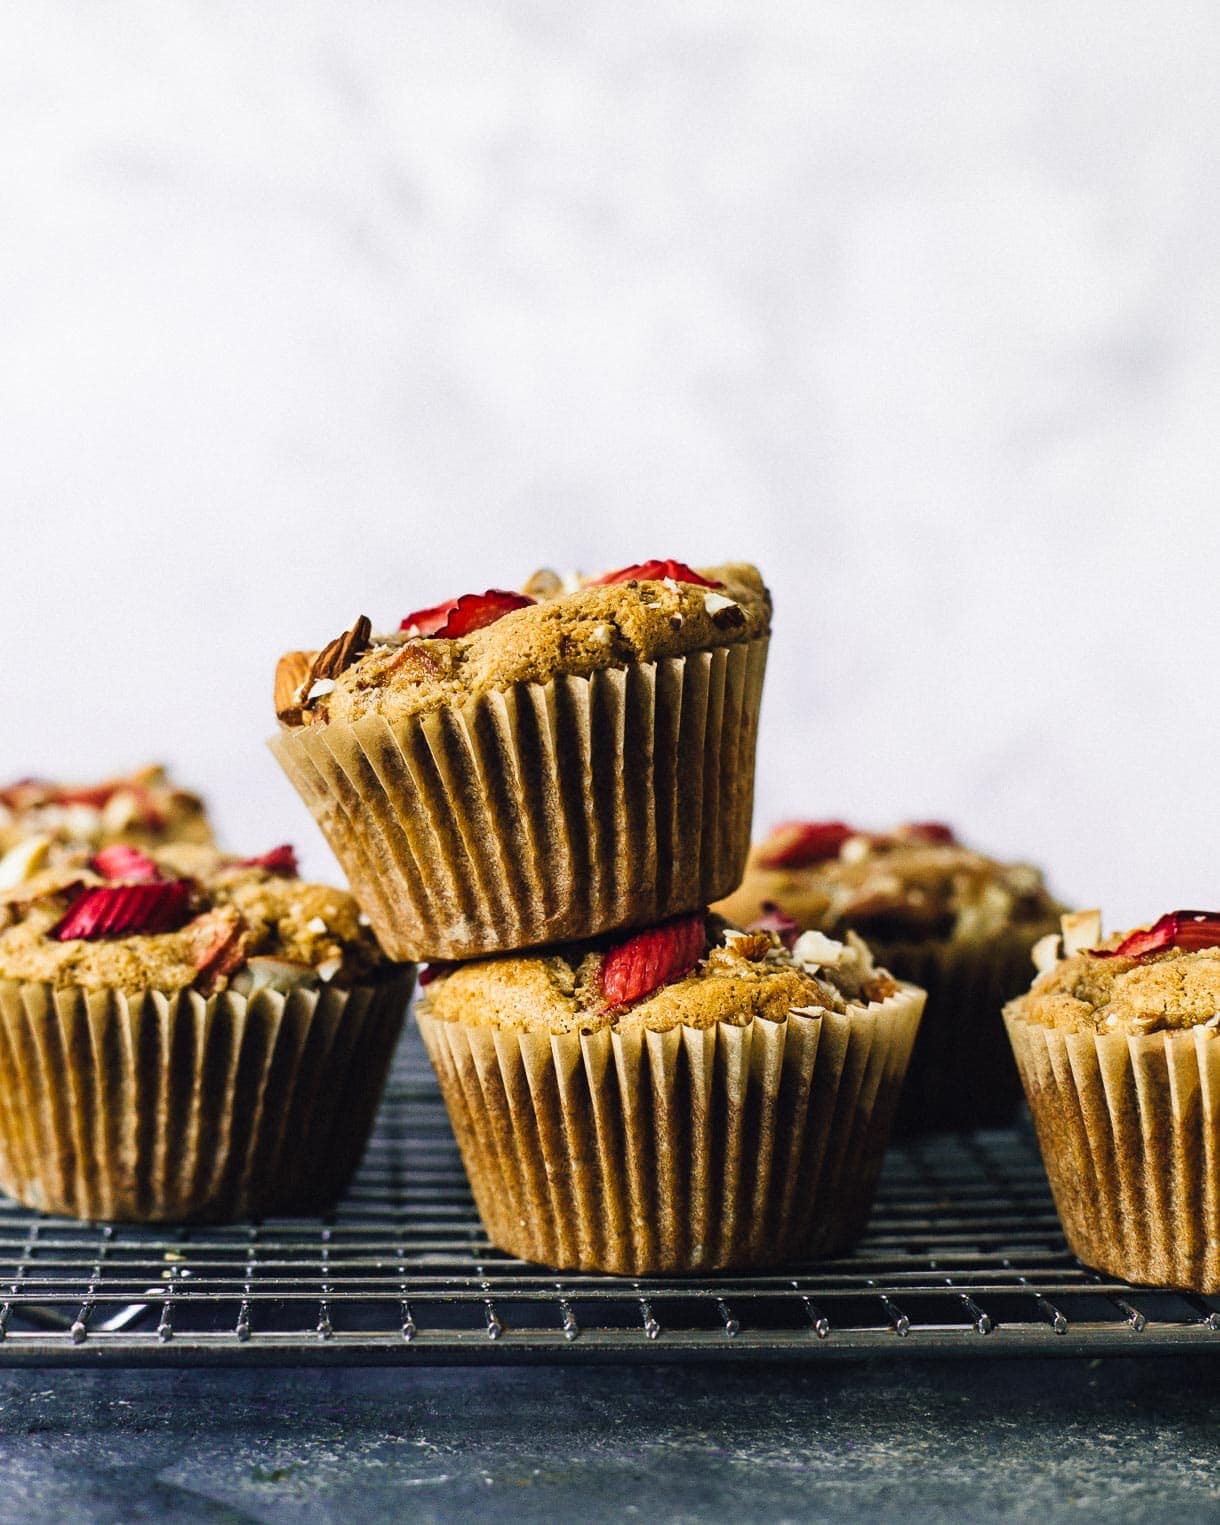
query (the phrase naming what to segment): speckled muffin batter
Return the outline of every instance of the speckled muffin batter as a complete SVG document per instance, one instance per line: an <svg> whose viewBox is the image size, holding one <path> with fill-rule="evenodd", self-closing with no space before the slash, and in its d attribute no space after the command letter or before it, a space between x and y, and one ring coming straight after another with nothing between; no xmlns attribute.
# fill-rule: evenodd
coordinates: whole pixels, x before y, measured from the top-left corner
<svg viewBox="0 0 1220 1525"><path fill-rule="evenodd" d="M770 631L771 600L756 568L745 563L702 569L698 585L670 577L637 579L606 585L580 581L573 588L539 573L529 582L537 601L506 611L489 624L456 638L413 634L411 629L373 636L347 667L331 678L312 675L317 653L289 653L280 671L289 673L303 656L311 665L287 704L279 706L281 720L290 725L352 722L376 711L389 722L432 711L521 683L546 683L559 674L586 676L597 671L748 641Z"/></svg>
<svg viewBox="0 0 1220 1525"><path fill-rule="evenodd" d="M271 748L324 833L386 952L399 960L463 959L591 937L702 908L738 883L748 849L758 717L770 630L771 599L756 568L739 563L697 570L679 561L657 559L591 578L535 574L521 594L490 588L404 615L395 634L376 636L364 615L319 651L286 653L276 671L276 712L281 724Z"/></svg>
<svg viewBox="0 0 1220 1525"><path fill-rule="evenodd" d="M413 970L392 965L381 955L350 894L298 879L290 847L242 861L197 843L146 850L122 843L37 866L0 894L0 1187L33 1208L85 1218L151 1222L228 1219L325 1208L344 1187L362 1151L409 999Z"/></svg>
<svg viewBox="0 0 1220 1525"><path fill-rule="evenodd" d="M1036 949L1041 971L1027 994L1007 1004L1004 1016L1064 1232L1072 1251L1090 1266L1124 1280L1186 1289L1212 1296L1220 1291L1220 1194L1216 1189L1216 1162L1220 1157L1220 913L1178 910L1128 934L1102 938L1100 915L1094 911L1064 917L1062 938L1049 934Z"/></svg>
<svg viewBox="0 0 1220 1525"><path fill-rule="evenodd" d="M530 956L505 956L434 972L416 1009L484 1224L493 1242L513 1255L560 1268L644 1275L775 1265L834 1252L852 1241L866 1223L898 1093L922 1010L923 994L875 968L868 948L852 933L843 944L810 931L788 948L781 933L742 931L700 911L650 928Z"/></svg>
<svg viewBox="0 0 1220 1525"><path fill-rule="evenodd" d="M1000 1019L1003 1004L1028 986L1032 944L1056 925L1060 908L1048 891L1039 870L1026 863L1007 863L962 844L949 827L937 822L912 823L884 833L866 832L839 821L790 821L753 847L742 886L715 908L746 924L776 906L802 927L814 927L838 938L850 926L866 938L880 961L895 974L928 990L928 1005L905 1086L896 1128L903 1133L1001 1125L1010 1121L1020 1101L1020 1086Z"/></svg>
<svg viewBox="0 0 1220 1525"><path fill-rule="evenodd" d="M43 981L60 988L174 991L189 987L209 993L265 985L285 989L328 981L346 987L374 976L386 964L350 893L271 870L257 860L242 861L205 846L181 844L140 854L155 869L157 878L117 879L98 871L97 860L82 852L0 893L0 979ZM155 901L162 889L173 925L153 932L140 925L140 904L133 907L134 925L116 935L94 934L85 918L82 937L66 936L91 891L122 905L122 896Z"/></svg>

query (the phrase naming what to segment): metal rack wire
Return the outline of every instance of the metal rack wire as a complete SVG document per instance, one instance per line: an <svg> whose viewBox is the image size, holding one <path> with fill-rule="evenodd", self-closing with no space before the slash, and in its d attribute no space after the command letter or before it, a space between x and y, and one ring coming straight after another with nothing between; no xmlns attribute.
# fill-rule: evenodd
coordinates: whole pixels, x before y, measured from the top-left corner
<svg viewBox="0 0 1220 1525"><path fill-rule="evenodd" d="M636 1281L550 1272L493 1251L482 1234L439 1097L413 1032L405 1042L366 1159L346 1199L326 1219L278 1220L227 1227L165 1230L83 1224L0 1203L0 1365L395 1364L460 1362L862 1357L883 1354L1121 1353L1220 1348L1220 1311L1205 1299L1107 1281L1078 1264L1065 1249L1033 1139L1024 1129L916 1141L892 1149L867 1237L851 1257L772 1274Z"/></svg>

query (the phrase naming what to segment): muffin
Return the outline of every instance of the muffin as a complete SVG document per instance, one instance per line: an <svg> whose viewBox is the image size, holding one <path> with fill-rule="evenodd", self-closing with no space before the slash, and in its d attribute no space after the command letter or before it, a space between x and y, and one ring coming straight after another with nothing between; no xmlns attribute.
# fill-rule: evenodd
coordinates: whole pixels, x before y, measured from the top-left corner
<svg viewBox="0 0 1220 1525"><path fill-rule="evenodd" d="M493 1243L511 1255L567 1270L643 1275L764 1267L831 1254L853 1243L866 1225L898 1094L922 1010L924 994L876 968L864 943L852 933L844 944L810 931L789 950L777 933L747 933L699 912L623 937L433 969L415 1012L439 1081L483 1223Z"/></svg>
<svg viewBox="0 0 1220 1525"><path fill-rule="evenodd" d="M318 1209L337 1197L361 1154L410 993L412 971L386 962L347 892L299 881L289 847L243 861L191 843L144 851L118 843L35 872L0 894L0 1187L30 1207L77 1217L141 1221L215 1220Z"/></svg>
<svg viewBox="0 0 1220 1525"><path fill-rule="evenodd" d="M748 850L758 713L770 627L770 598L755 567L734 564L700 571L670 561L645 563L589 580L537 573L522 594L490 590L408 615L396 633L374 637L365 617L318 653L289 652L278 664L275 701L282 728L272 748L328 839L385 950L394 959L459 959L591 936L697 909L738 884Z"/></svg>
<svg viewBox="0 0 1220 1525"><path fill-rule="evenodd" d="M1116 1278L1210 1294L1220 1293L1220 1198L1215 1163L1220 1156L1220 912L1179 911L1164 916L1151 927L1101 941L1101 917L1095 911L1064 918L1063 939L1050 935L1037 949L1041 971L1028 993L1008 1004L1004 1014L1068 1246L1082 1261Z"/></svg>
<svg viewBox="0 0 1220 1525"><path fill-rule="evenodd" d="M788 822L753 849L743 885L715 909L745 925L776 911L837 938L850 927L867 939L878 961L900 978L920 985L929 993L927 1010L905 1085L896 1128L903 1133L1007 1124L1020 1104L1020 1085L1002 1029L1001 1007L1028 986L1030 950L1040 937L1056 929L1061 908L1047 891L1039 870L1027 864L1002 862L962 845L948 826L933 822L908 824L886 834L863 833L841 822Z"/></svg>
<svg viewBox="0 0 1220 1525"><path fill-rule="evenodd" d="M148 847L175 841L211 843L212 833L201 799L175 785L161 766L149 766L127 777L114 778L93 785L72 785L30 778L0 788L0 858L31 838L42 838L56 851L97 850L117 841ZM0 861L0 886L4 884L5 870Z"/></svg>

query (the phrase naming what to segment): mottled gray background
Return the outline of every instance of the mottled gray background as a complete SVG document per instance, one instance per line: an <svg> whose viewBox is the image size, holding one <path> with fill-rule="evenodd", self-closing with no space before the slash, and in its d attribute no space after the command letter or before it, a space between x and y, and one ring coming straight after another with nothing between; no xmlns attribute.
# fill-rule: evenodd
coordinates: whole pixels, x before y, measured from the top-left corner
<svg viewBox="0 0 1220 1525"><path fill-rule="evenodd" d="M951 817L978 840L1047 862L1066 895L1105 905L1112 923L1215 900L1220 408L1220 12L1214 4L979 0L585 0L290 0L243 3L11 0L0 11L0 647L6 655L0 774L106 768L164 754L214 796L231 840L255 847L293 836L326 868L324 849L263 748L272 662L283 646L320 643L363 609L381 624L455 591L516 583L540 561L594 568L655 555L756 558L770 574L779 611L760 772L760 823L798 810L877 823L905 814Z"/></svg>

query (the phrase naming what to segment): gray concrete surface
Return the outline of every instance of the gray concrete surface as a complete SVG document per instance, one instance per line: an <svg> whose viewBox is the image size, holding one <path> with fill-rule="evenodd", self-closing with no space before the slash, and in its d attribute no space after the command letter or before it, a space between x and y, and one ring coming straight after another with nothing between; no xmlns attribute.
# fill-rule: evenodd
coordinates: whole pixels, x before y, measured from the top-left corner
<svg viewBox="0 0 1220 1525"><path fill-rule="evenodd" d="M820 1366L804 1371L762 1367L260 1372L22 1372L0 1376L0 1521L377 1522L392 1520L907 1521L1197 1521L1220 1517L1220 1364L1209 1358L1096 1361L1048 1361Z"/></svg>

